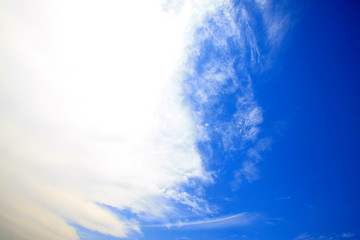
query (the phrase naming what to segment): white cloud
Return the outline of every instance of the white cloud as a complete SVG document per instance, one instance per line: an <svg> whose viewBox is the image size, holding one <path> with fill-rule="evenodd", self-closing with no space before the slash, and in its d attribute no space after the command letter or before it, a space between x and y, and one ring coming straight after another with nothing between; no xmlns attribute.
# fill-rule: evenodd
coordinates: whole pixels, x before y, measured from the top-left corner
<svg viewBox="0 0 360 240"><path fill-rule="evenodd" d="M240 150L248 142L255 142L263 120L261 107L256 103L249 69L261 65L262 57L256 36L251 25L251 16L244 6L229 7L229 0L158 0L154 1L140 0L128 1L108 0L46 1L38 0L30 2L4 0L0 12L0 110L0 173L2 177L0 184L0 237L15 239L78 239L77 233L68 223L75 223L91 230L119 237L127 236L131 231L141 231L138 221L111 212L105 205L120 209L128 209L141 220L163 222L182 221L177 205L185 205L200 217L214 212L213 208L200 193L197 197L185 191L183 185L195 185L192 181L213 183L212 173L206 171L196 148L197 141L208 141L213 133L220 134L224 150ZM234 110L226 121L209 121L204 118L207 110L219 103L219 96L236 93ZM249 224L254 218L253 214L244 213L236 215L181 224L202 228ZM195 72L192 59L201 55L200 45L210 38L216 50L223 53L223 58L213 58L204 65L202 73ZM262 7L270 38L282 29L281 19L272 21L268 1L257 1ZM256 162L243 162L249 182L257 178ZM189 92L202 107L196 111L184 103L184 96ZM229 38L240 52L236 58L229 56ZM263 148L259 147L249 154L250 158L257 159ZM195 76L196 81L183 85L182 80ZM224 108L219 105L215 113L221 115ZM210 19L214 22L210 28L204 23ZM194 37L195 29L202 30Z"/></svg>
<svg viewBox="0 0 360 240"><path fill-rule="evenodd" d="M3 1L0 17L0 56L0 108L0 151L2 180L0 184L0 237L15 239L78 239L76 232L68 223L73 222L89 229L122 238L132 231L141 231L136 221L116 215L98 203L122 209L126 208L144 217L162 219L170 218L174 207L168 197L163 195L194 178L210 181L210 175L203 169L201 160L195 148L196 129L187 108L182 103L180 84L182 79L174 73L184 59L184 49L192 40L191 31L201 23L203 18L215 10L220 1L180 1L181 11L169 11L179 5L173 2L165 12L161 1L95 1L31 1ZM172 192L171 199L197 208L201 200L180 192Z"/></svg>

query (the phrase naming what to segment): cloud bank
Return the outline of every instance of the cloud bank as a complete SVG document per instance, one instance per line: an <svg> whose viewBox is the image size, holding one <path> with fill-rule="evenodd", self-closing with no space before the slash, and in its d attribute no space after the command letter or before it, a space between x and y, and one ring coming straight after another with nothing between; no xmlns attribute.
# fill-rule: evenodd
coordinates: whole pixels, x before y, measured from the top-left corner
<svg viewBox="0 0 360 240"><path fill-rule="evenodd" d="M104 206L109 206L119 209L128 209L142 219L165 220L176 214L176 203L191 205L200 213L208 211L200 204L194 206L194 201L204 201L173 191L194 177L204 182L211 181L211 177L204 169L195 145L195 127L187 108L182 102L180 80L174 73L185 57L184 50L188 42L192 41L191 33L207 14L211 14L221 4L217 1L95 1L38 1L29 3L21 1L3 1L1 12L1 79L0 154L1 160L0 235L1 239L78 239L76 231L70 224L74 223L89 229L118 237L125 237L132 231L140 231L137 221L114 213Z"/></svg>
<svg viewBox="0 0 360 240"><path fill-rule="evenodd" d="M199 184L214 183L214 174L203 164L207 154L199 153L199 146L219 136L223 151L243 150L247 143L256 141L263 120L261 108L256 102L252 86L252 71L258 66L266 65L252 26L252 17L246 4L255 4L267 30L267 39L273 46L278 43L283 24L280 18L271 18L271 4L267 1L245 2L184 0L152 1L143 0L127 1L106 0L50 1L35 0L30 3L5 0L0 11L0 56L0 159L0 238L7 239L79 239L74 225L117 237L124 237L141 230L139 221L167 223L187 219L187 214L203 217L216 212L202 194L194 195L184 190L183 185L197 188ZM242 213L234 216L183 223L188 226L205 227L249 223L254 219L251 214ZM245 176L250 181L256 178L249 173L257 170L249 165ZM126 216L120 211L130 211L133 217ZM192 211L183 212L180 206L185 206ZM229 101L232 109L224 107ZM254 148L257 154L264 150Z"/></svg>

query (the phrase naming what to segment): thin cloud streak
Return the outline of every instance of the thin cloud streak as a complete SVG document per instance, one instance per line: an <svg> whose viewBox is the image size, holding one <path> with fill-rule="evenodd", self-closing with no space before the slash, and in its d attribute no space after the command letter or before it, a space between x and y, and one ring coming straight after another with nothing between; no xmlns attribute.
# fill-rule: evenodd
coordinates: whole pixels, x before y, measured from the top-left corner
<svg viewBox="0 0 360 240"><path fill-rule="evenodd" d="M253 223L260 218L260 215L251 213L243 212L244 213L240 213L228 216L207 219L205 220L201 220L189 222L183 222L163 224L153 225L146 225L143 227L162 227L173 228L198 229L207 229L226 228L238 226L244 226L249 225Z"/></svg>

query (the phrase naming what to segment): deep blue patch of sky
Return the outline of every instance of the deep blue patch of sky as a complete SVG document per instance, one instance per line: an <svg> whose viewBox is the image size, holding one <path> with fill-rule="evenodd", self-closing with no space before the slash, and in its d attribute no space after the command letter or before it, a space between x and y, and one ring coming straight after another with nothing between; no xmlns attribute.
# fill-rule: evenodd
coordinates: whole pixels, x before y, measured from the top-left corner
<svg viewBox="0 0 360 240"><path fill-rule="evenodd" d="M354 238L358 239L360 226L357 220L360 214L358 205L360 194L358 184L360 179L358 174L360 154L359 143L359 83L359 39L359 4L354 1L309 1L304 3L299 20L292 31L284 54L276 64L281 71L268 82L257 84L256 96L259 103L265 110L264 132L277 130L280 134L265 158L262 174L263 187L281 192L290 199L277 204L267 195L263 195L267 203L267 211L272 216L276 215L285 220L280 226L289 234L280 239L289 238L291 234L306 232L315 236L323 235L328 236L335 233L351 232L355 234ZM267 239L276 239L268 236Z"/></svg>

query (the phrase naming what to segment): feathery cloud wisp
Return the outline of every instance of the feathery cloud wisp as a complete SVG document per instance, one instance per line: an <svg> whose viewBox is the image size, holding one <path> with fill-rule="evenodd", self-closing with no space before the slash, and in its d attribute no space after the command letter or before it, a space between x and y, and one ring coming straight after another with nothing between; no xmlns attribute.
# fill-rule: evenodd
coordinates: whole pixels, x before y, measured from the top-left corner
<svg viewBox="0 0 360 240"><path fill-rule="evenodd" d="M182 222L165 224L155 225L149 225L145 227L165 227L170 228L174 227L178 228L195 229L208 229L225 228L239 226L245 226L250 224L259 219L259 215L251 213L243 212L244 213L240 213L228 216L221 217L195 221L187 222Z"/></svg>

